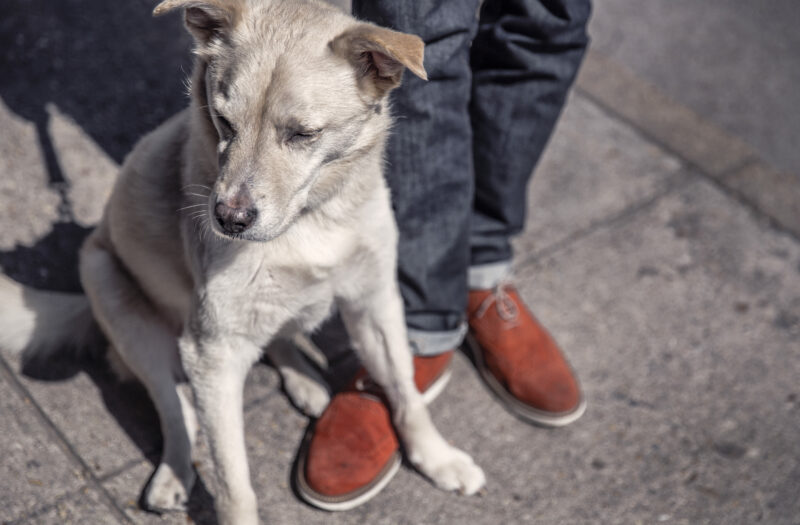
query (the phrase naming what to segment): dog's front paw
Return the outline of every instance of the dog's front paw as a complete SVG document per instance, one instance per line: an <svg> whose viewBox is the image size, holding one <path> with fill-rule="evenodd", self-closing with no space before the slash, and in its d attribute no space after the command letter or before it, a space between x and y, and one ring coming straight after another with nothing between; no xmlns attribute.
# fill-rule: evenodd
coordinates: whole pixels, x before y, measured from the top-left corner
<svg viewBox="0 0 800 525"><path fill-rule="evenodd" d="M283 373L283 379L284 389L294 405L304 413L309 416L314 417L319 417L330 402L330 394L325 386L318 382L304 375L297 373Z"/></svg>
<svg viewBox="0 0 800 525"><path fill-rule="evenodd" d="M474 494L485 485L485 476L481 468L477 466L470 456L457 448L451 447L435 457L423 461L411 459L412 463L438 487L444 490L455 491L468 495Z"/></svg>
<svg viewBox="0 0 800 525"><path fill-rule="evenodd" d="M196 476L193 470L186 476L188 479L181 481L169 465L161 463L155 472L146 488L143 500L144 507L148 510L156 512L185 511L188 501L188 497Z"/></svg>

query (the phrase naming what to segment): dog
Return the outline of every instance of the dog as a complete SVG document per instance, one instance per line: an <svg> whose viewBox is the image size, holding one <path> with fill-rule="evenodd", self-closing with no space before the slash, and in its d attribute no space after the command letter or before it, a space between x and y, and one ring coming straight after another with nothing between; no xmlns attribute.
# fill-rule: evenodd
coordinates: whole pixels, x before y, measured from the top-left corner
<svg viewBox="0 0 800 525"><path fill-rule="evenodd" d="M329 397L319 374L292 350L291 339L312 331L336 309L341 315L359 359L389 398L394 422L410 462L437 486L471 495L484 485L484 474L466 453L449 445L435 428L415 383L396 274L397 231L382 170L385 141L391 125L388 93L399 84L405 69L425 80L421 39L360 21L318 0L165 0L154 9L155 16L180 9L196 44L190 106L142 139L127 158L100 222L80 251L80 276L86 297L32 291L2 277L0 297L5 307L0 323L1 345L9 350L42 356L69 341L77 345L96 321L110 343L112 360L143 382L158 411L164 439L163 456L142 496L147 507L160 511L183 510L196 477L191 457L198 425L207 437L217 479L216 504L220 523L242 525L258 523L256 496L251 486L244 440L242 394L246 372L266 352L283 376L287 392L296 404L312 415L321 413Z"/></svg>

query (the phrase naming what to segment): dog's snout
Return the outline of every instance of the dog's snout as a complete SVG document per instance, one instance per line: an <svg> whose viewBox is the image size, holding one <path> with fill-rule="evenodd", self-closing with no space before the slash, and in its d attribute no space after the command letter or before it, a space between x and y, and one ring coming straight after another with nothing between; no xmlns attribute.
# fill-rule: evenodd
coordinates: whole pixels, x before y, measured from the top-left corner
<svg viewBox="0 0 800 525"><path fill-rule="evenodd" d="M217 202L215 209L215 217L218 223L224 232L230 234L238 234L243 232L251 227L257 215L257 210L253 207L233 207L223 202Z"/></svg>

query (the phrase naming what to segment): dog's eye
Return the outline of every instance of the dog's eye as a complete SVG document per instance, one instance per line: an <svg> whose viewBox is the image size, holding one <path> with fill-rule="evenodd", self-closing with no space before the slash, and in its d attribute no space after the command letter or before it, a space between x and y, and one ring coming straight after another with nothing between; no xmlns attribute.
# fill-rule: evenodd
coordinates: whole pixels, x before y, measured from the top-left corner
<svg viewBox="0 0 800 525"><path fill-rule="evenodd" d="M218 114L217 113L216 118L218 130L220 134L222 139L228 139L234 135L234 129L230 122L224 117Z"/></svg>
<svg viewBox="0 0 800 525"><path fill-rule="evenodd" d="M317 130L309 130L295 131L291 133L288 139L288 143L297 144L308 143L319 137L322 131L321 129Z"/></svg>

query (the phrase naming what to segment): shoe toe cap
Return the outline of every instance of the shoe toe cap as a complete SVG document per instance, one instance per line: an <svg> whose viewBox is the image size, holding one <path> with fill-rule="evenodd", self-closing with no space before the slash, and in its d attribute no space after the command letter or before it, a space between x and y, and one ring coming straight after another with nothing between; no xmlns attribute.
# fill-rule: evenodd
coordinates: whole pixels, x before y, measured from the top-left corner
<svg viewBox="0 0 800 525"><path fill-rule="evenodd" d="M307 485L319 494L327 496L340 496L359 490L375 481L385 469L400 448L392 426L388 410L380 400L364 394L355 392L345 392L336 396L315 426L313 436L308 447L304 474Z"/></svg>

